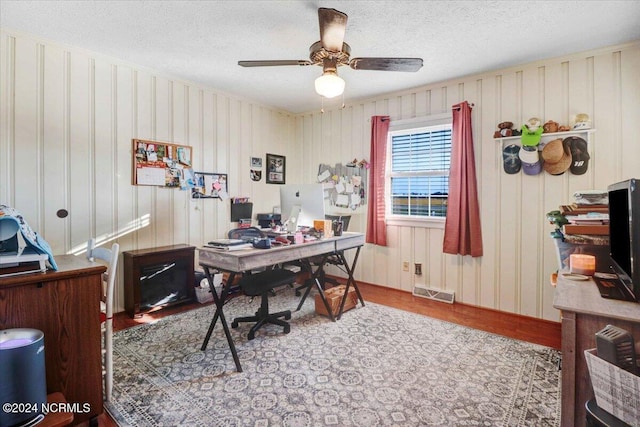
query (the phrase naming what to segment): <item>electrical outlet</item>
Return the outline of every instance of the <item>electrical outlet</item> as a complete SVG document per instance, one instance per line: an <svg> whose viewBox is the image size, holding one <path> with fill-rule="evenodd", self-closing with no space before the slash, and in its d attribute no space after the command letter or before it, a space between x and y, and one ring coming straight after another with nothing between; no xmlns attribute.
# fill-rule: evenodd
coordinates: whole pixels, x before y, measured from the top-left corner
<svg viewBox="0 0 640 427"><path fill-rule="evenodd" d="M409 263L408 261L404 261L402 264L403 271L404 271L408 272L409 270Z"/></svg>
<svg viewBox="0 0 640 427"><path fill-rule="evenodd" d="M418 276L422 274L422 264L420 263L415 263L414 266L415 271L415 275L419 275Z"/></svg>

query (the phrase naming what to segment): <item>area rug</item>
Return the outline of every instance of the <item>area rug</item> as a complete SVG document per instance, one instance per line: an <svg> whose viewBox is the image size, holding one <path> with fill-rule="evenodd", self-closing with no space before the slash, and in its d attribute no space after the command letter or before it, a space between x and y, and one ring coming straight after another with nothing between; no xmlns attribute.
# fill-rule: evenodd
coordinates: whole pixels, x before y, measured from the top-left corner
<svg viewBox="0 0 640 427"><path fill-rule="evenodd" d="M336 323L314 313L313 298L309 298L301 310L292 314L290 334L283 334L281 328L268 326L259 332L254 340L246 340L251 323L231 329L243 368L242 374L237 372L220 324L216 326L207 350L202 352L200 348L214 311L213 306L207 306L118 332L114 337L114 387L112 399L105 407L119 426L291 426L559 426L560 390L559 351L368 302L347 312ZM224 307L229 323L234 317L253 314L260 301L238 296ZM270 298L272 311L297 307L298 298L289 288Z"/></svg>

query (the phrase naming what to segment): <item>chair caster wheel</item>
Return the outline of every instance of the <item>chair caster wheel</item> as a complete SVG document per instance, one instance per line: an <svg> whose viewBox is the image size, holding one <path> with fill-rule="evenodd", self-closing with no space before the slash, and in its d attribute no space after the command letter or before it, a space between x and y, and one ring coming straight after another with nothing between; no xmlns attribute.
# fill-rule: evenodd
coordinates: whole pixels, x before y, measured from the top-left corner
<svg viewBox="0 0 640 427"><path fill-rule="evenodd" d="M255 336L254 332L249 332L248 336L248 340L252 340L256 337Z"/></svg>
<svg viewBox="0 0 640 427"><path fill-rule="evenodd" d="M300 291L296 291L295 294L295 296L300 296L301 295Z"/></svg>
<svg viewBox="0 0 640 427"><path fill-rule="evenodd" d="M290 329L290 325L286 325L284 328L284 333L286 334L290 333L291 327Z"/></svg>
<svg viewBox="0 0 640 427"><path fill-rule="evenodd" d="M238 328L239 324L238 326L238 322L234 322L236 321L232 322L231 326L235 329Z"/></svg>
<svg viewBox="0 0 640 427"><path fill-rule="evenodd" d="M290 320L291 318L291 314L289 313L288 315L287 313L284 317L285 320Z"/></svg>

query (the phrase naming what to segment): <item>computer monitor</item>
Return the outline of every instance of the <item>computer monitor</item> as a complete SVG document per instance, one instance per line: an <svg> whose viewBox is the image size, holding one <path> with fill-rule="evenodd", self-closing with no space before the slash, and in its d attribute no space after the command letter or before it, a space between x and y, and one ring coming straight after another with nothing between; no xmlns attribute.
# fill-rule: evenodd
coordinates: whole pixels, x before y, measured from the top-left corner
<svg viewBox="0 0 640 427"><path fill-rule="evenodd" d="M280 187L280 195L281 213L283 220L283 225L285 219L288 231L294 231L298 227L313 227L313 220L325 218L324 191L322 184L285 184Z"/></svg>
<svg viewBox="0 0 640 427"><path fill-rule="evenodd" d="M611 268L623 285L627 295L625 299L640 301L640 188L636 178L608 185L608 205L610 225L609 230Z"/></svg>

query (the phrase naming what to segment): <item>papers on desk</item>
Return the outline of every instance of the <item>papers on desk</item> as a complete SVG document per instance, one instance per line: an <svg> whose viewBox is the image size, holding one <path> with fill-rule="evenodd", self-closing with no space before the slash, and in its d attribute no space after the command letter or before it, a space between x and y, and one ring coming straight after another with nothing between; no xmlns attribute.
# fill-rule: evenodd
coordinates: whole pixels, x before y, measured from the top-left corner
<svg viewBox="0 0 640 427"><path fill-rule="evenodd" d="M214 245L207 243L209 244L203 245L207 248L210 248L223 251L234 251L248 249L252 249L253 245L250 243L245 243L234 245Z"/></svg>
<svg viewBox="0 0 640 427"><path fill-rule="evenodd" d="M247 243L245 240L239 239L221 238L223 239L215 239L211 241L208 242L209 245L224 246L230 246L237 245L245 243Z"/></svg>
<svg viewBox="0 0 640 427"><path fill-rule="evenodd" d="M240 239L215 239L208 242L205 247L217 249L222 250L229 250L227 251L236 250L240 250L254 247L252 244Z"/></svg>

